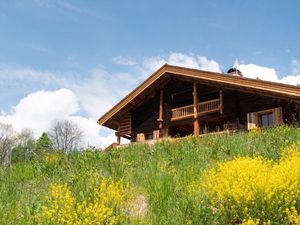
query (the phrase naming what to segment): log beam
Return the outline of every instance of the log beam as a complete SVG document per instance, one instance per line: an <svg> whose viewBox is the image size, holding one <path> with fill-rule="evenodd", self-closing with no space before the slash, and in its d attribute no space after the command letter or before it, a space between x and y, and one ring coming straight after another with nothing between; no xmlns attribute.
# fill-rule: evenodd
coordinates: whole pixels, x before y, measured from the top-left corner
<svg viewBox="0 0 300 225"><path fill-rule="evenodd" d="M159 129L161 130L163 127L163 90L160 90L160 96L159 111L159 116L158 120L159 124Z"/></svg>
<svg viewBox="0 0 300 225"><path fill-rule="evenodd" d="M223 93L222 89L220 89L219 93L220 97L219 95L220 103L220 113L222 116L223 112Z"/></svg>
<svg viewBox="0 0 300 225"><path fill-rule="evenodd" d="M118 125L118 132L115 132L115 135L117 139L116 143L119 145L121 144L121 140L120 131L120 125Z"/></svg>
<svg viewBox="0 0 300 225"><path fill-rule="evenodd" d="M198 136L199 134L199 129L198 112L198 97L197 88L197 84L195 81L193 84L193 100L194 116L194 124L193 122L194 128L194 136Z"/></svg>
<svg viewBox="0 0 300 225"><path fill-rule="evenodd" d="M121 143L121 138L118 134L117 136L117 144L120 145Z"/></svg>

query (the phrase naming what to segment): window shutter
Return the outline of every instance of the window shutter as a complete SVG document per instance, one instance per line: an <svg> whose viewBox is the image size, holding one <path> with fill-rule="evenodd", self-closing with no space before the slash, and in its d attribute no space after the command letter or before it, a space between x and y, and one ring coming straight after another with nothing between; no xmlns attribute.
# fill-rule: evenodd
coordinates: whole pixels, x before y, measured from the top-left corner
<svg viewBox="0 0 300 225"><path fill-rule="evenodd" d="M258 122L257 113L255 112L251 112L253 113L247 113L247 114L248 130L253 129L258 127Z"/></svg>
<svg viewBox="0 0 300 225"><path fill-rule="evenodd" d="M274 117L274 126L276 126L282 124L283 122L282 107L278 107L273 109Z"/></svg>

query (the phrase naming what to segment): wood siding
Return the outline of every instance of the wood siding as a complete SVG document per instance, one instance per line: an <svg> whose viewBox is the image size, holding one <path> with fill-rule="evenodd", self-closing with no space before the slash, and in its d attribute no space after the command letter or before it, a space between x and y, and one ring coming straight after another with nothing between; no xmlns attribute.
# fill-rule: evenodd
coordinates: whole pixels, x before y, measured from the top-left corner
<svg viewBox="0 0 300 225"><path fill-rule="evenodd" d="M221 113L220 108L209 114L199 114L200 133L202 133L207 129L214 131L218 129L247 129L248 126L253 127L257 122L257 118L251 113L268 109L272 109L282 107L281 120L286 123L291 123L294 118L299 118L299 114L296 109L296 105L288 100L265 96L260 94L243 93L242 91L233 90L222 87L218 85L209 85L199 83L197 89L199 105L204 102L220 98L220 91L222 88L222 101L223 109ZM185 135L193 132L193 83L189 81L185 81L177 78L172 78L167 82L163 88L163 105L162 116L159 112L160 106L160 89L156 91L153 97L144 102L131 112L132 138L133 141L137 139L137 134L144 133L145 140L149 136L153 137L153 131L160 130L168 130L170 135L176 135L178 134ZM185 120L172 121L172 109L182 107L186 107L191 106L189 112L191 116ZM161 119L161 115L163 120L161 129L160 128L158 119ZM273 113L278 115L278 111ZM204 110L200 107L199 111ZM156 132L154 137L157 138ZM220 106L219 101L217 106ZM252 125L249 125L249 120Z"/></svg>

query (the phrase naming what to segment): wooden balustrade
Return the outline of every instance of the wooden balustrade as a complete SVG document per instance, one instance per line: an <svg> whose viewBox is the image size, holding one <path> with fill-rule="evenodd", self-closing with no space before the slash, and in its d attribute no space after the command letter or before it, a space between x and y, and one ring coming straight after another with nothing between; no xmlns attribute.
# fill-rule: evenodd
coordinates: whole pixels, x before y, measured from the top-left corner
<svg viewBox="0 0 300 225"><path fill-rule="evenodd" d="M221 108L219 108L220 106L220 100L218 99L213 99L215 100L211 100L199 103L198 106L198 112L199 114L203 113L207 113L217 111Z"/></svg>
<svg viewBox="0 0 300 225"><path fill-rule="evenodd" d="M194 108L193 105L189 105L187 106L181 107L173 109L172 110L172 119L179 118L183 118L193 116L194 112Z"/></svg>
<svg viewBox="0 0 300 225"><path fill-rule="evenodd" d="M198 104L198 114L201 115L208 113L213 112L219 111L220 109L221 104L220 103L220 99L214 99L212 100L207 101L199 103ZM175 120L182 119L186 118L191 117L194 115L194 110L193 106L195 105L189 105L181 107L172 109L172 116L171 120Z"/></svg>

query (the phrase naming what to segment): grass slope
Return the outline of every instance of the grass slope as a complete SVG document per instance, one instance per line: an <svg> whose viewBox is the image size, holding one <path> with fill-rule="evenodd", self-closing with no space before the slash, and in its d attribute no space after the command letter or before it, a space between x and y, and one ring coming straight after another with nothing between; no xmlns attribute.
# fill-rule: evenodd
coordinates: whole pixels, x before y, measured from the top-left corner
<svg viewBox="0 0 300 225"><path fill-rule="evenodd" d="M87 151L83 153L73 153L68 155L56 154L27 162L21 162L8 167L0 167L0 224L35 224L33 216L40 208L43 203L42 197L46 192L50 184L56 182L67 183L71 188L73 193L79 201L88 195L92 175L95 171L106 177L110 177L114 180L121 180L125 183L129 182L134 196L143 196L147 203L146 215L133 216L126 222L130 224L205 224L208 220L206 210L199 205L195 206L194 199L189 196L187 188L193 181L198 180L204 170L218 162L232 159L238 156L261 156L275 161L279 159L281 148L292 144L300 139L300 133L298 128L282 126L277 128L264 130L260 132L238 133L231 135L209 136L198 139L193 137L189 137L181 141L173 142L168 140L162 141L152 146L140 144L134 144L126 148L116 149L106 152L97 152Z"/></svg>

